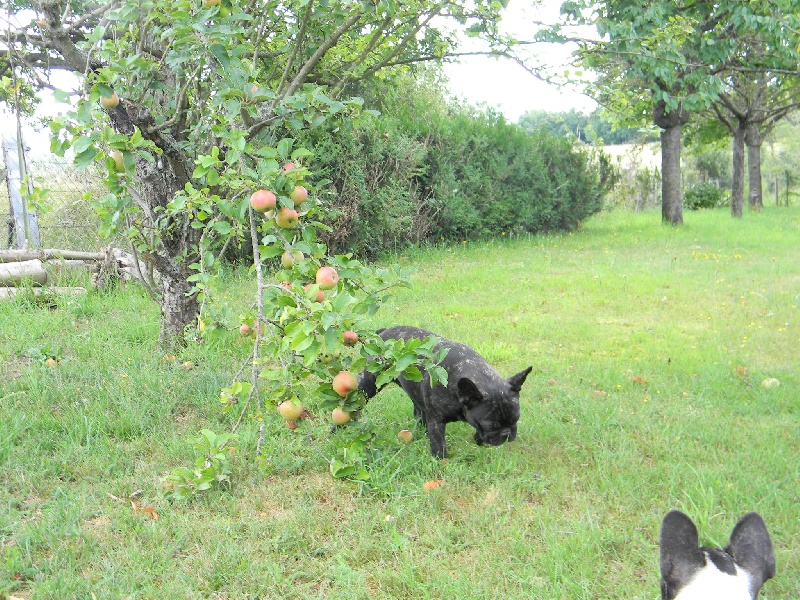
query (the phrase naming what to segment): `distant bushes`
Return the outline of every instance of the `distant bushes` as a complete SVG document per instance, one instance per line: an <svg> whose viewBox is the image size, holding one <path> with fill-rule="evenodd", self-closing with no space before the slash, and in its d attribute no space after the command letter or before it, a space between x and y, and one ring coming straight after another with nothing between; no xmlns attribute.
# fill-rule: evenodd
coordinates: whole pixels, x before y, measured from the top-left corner
<svg viewBox="0 0 800 600"><path fill-rule="evenodd" d="M508 122L496 113L445 102L435 88L417 84L410 88L395 87L380 96L381 116L360 122L357 129L332 132L323 128L306 133L303 142L315 150L313 169L321 177L330 178L335 194L329 199L336 218L325 240L334 252L350 251L366 257L415 243L491 237L506 234L575 229L581 221L602 209L604 197L615 180L615 172L604 154L575 149L570 141L540 130L531 132Z"/></svg>
<svg viewBox="0 0 800 600"><path fill-rule="evenodd" d="M689 188L684 194L684 206L688 209L693 210L713 208L721 205L725 197L725 193L713 183L704 183Z"/></svg>

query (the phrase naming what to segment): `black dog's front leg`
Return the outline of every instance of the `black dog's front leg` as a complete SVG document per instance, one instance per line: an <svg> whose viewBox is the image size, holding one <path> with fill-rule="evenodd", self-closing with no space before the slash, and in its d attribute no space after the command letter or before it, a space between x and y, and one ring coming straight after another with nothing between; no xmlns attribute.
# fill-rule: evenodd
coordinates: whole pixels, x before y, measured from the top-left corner
<svg viewBox="0 0 800 600"><path fill-rule="evenodd" d="M432 455L438 458L442 459L446 458L445 424L440 422L427 422L427 431Z"/></svg>

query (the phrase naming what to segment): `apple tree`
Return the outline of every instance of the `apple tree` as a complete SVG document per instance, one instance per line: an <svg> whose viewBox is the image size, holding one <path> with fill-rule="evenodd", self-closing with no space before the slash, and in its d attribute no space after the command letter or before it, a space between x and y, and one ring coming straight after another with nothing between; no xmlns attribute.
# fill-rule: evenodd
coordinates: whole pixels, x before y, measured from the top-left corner
<svg viewBox="0 0 800 600"><path fill-rule="evenodd" d="M53 152L72 153L77 166L104 163L108 193L93 202L107 232L123 232L144 264L153 268L150 290L161 306L161 343L166 349L182 343L189 328L198 336L212 337L221 330L211 286L222 254L231 243L251 244L257 291L252 307L240 316L239 329L253 345L251 355L220 398L226 410L238 412L234 433L246 417L260 422L259 455L267 408L290 402L293 427L330 430L331 421L322 417L335 409L356 417L362 402L348 375L369 368L387 382L400 373L409 378L421 378L420 362L434 380L443 378L430 340L407 344L385 343L370 330L369 321L393 286L406 284L408 274L398 269L371 269L349 256L330 256L316 235L326 222L326 183L314 180L312 150L297 146L295 132L335 121L339 127L355 127L364 109L362 100L351 95L361 81L388 69L401 69L420 61L440 60L455 51L455 31L462 28L504 44L495 27L502 3L489 0L474 2L316 0L116 0L102 4L71 0L41 0L12 4L9 19L16 32L5 39L7 61L0 65L41 88L54 88L65 112L51 122ZM195 469L177 469L172 479L176 496L191 494L228 478L224 448L232 432L219 435L206 429L194 442L199 454ZM371 435L368 424L358 419L343 443L343 454L329 463L335 476L364 477L359 455ZM78 77L78 90L56 89L54 71L64 70ZM267 263L278 264L284 268L267 277Z"/></svg>
<svg viewBox="0 0 800 600"><path fill-rule="evenodd" d="M0 60L0 77L12 72L37 88L56 88L55 71L67 71L78 77L78 91L55 90L66 103L64 116L52 122L54 152L72 152L79 167L99 160L107 166L108 194L95 203L107 231L124 231L138 255L159 274L150 289L161 305L161 343L168 347L181 341L187 327L196 323L202 298L197 284L211 273L215 253L231 241L249 234L247 216L249 195L258 188L272 189L282 184L281 162L306 159L310 152L293 147L292 132L336 118L344 126L363 109L359 100L349 96L360 81L388 69L406 68L414 62L440 60L456 51L456 30L464 29L502 43L496 27L502 3L486 0L475 2L408 1L222 0L117 0L99 3L74 0L25 0L8 3L8 36L4 36L5 57Z"/></svg>

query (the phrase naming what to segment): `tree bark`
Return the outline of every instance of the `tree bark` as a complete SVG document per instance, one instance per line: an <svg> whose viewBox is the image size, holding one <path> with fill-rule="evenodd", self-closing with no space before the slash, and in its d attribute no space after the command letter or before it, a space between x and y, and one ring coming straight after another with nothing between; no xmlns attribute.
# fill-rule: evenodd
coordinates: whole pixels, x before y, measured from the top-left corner
<svg viewBox="0 0 800 600"><path fill-rule="evenodd" d="M662 129L661 136L662 168L662 222L677 225L683 225L682 208L681 169L681 137L682 125L688 121L689 113L682 108L667 113L663 101L656 106L654 113L654 123Z"/></svg>
<svg viewBox="0 0 800 600"><path fill-rule="evenodd" d="M733 143L732 156L733 166L731 197L731 216L735 218L741 218L743 210L744 176L744 136L745 132L742 122L740 122L733 130Z"/></svg>
<svg viewBox="0 0 800 600"><path fill-rule="evenodd" d="M199 312L199 306L196 294L189 294L192 284L188 280L189 272L181 274L162 274L161 304L161 326L159 339L162 348L173 348L183 343L187 326L194 324Z"/></svg>
<svg viewBox="0 0 800 600"><path fill-rule="evenodd" d="M191 228L191 217L184 214L166 226L157 227L160 233L157 245L151 253L143 255L143 259L153 266L162 276L160 302L162 319L159 339L162 348L171 349L185 344L184 330L196 321L200 309L195 295L188 295L193 286L187 279L192 273L189 265L199 261L198 250L203 231ZM131 188L132 197L147 219L153 220L185 185L189 180L188 158L170 131L157 131L148 137L164 151L151 162L138 158ZM110 114L116 132L132 134L134 124L142 131L147 131L153 123L152 116L145 110L133 104L122 101Z"/></svg>
<svg viewBox="0 0 800 600"><path fill-rule="evenodd" d="M751 210L759 212L763 209L763 196L761 166L760 150L763 139L760 128L754 125L749 127L745 134L745 141L748 151L748 170L749 192L749 206Z"/></svg>

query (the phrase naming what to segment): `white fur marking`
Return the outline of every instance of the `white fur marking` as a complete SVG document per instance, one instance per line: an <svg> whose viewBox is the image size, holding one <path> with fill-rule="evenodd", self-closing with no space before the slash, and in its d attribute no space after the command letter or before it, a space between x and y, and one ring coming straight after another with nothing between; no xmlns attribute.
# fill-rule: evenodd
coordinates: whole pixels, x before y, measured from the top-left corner
<svg viewBox="0 0 800 600"><path fill-rule="evenodd" d="M707 555L707 566L700 570L690 583L676 596L675 600L752 600L749 592L750 576L745 570L737 566L735 575L729 575L719 571L711 562Z"/></svg>

